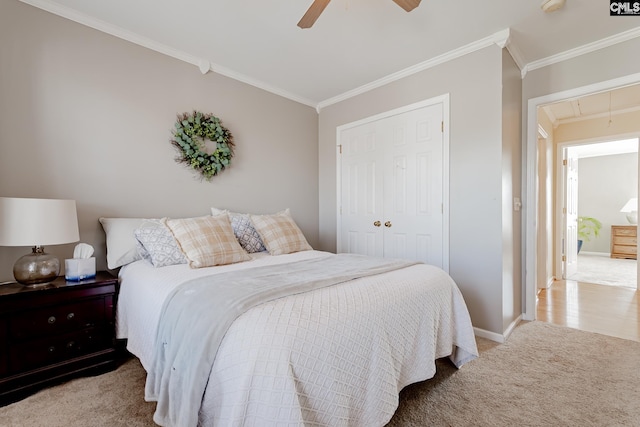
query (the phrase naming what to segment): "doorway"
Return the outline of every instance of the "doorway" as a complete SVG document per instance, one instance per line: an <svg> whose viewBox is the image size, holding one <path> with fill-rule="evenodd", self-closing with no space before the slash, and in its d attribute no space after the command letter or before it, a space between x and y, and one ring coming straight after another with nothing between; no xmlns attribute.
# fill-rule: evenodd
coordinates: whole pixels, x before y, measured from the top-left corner
<svg viewBox="0 0 640 427"><path fill-rule="evenodd" d="M580 105L577 101L583 97L610 91L620 88L636 85L640 82L640 73L625 77L531 99L528 102L526 153L526 192L525 225L525 283L524 320L536 320L536 303L540 272L537 270L538 264L538 213L540 197L548 197L546 200L559 206L558 198L546 195L539 195L538 156L539 126L538 113L539 107L565 100L571 101L573 106L577 106L577 110L580 111ZM640 134L636 121L636 129L627 131L627 135L620 136L637 138ZM614 114L613 110L607 112L600 117L607 119L607 114ZM587 140L585 136L573 140ZM555 260L555 255L551 252L550 256ZM589 130L584 126L583 131ZM553 277L553 271L551 274L546 273Z"/></svg>
<svg viewBox="0 0 640 427"><path fill-rule="evenodd" d="M555 276L562 279L610 286L619 286L637 289L637 268L635 239L638 230L627 219L624 207L638 192L638 138L631 138L585 144L564 143L558 147L558 153L562 152L576 163L576 215L578 247L574 267L570 268L568 256L555 259L558 266ZM570 191L563 191L562 184L559 179L557 192L567 195ZM558 210L558 223L571 216L563 217L562 211ZM561 235L553 241L562 245L562 229ZM618 234L629 234L628 238L618 238ZM565 195L564 205L570 210L569 204ZM565 166L559 165L558 172Z"/></svg>

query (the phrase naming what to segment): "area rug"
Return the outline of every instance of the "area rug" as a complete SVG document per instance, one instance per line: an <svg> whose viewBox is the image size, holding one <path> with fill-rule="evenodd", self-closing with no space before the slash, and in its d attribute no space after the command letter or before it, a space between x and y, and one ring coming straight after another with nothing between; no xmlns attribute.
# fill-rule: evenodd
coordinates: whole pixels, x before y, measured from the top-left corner
<svg viewBox="0 0 640 427"><path fill-rule="evenodd" d="M613 286L619 286L636 288L637 276L637 261L630 259L618 259L605 256L586 254L579 254L577 261L578 268L577 273L567 277L568 280Z"/></svg>
<svg viewBox="0 0 640 427"><path fill-rule="evenodd" d="M405 388L400 394L400 405L388 427L424 426L639 426L640 419L640 343L534 321L523 323L516 328L505 345L478 338L480 357L457 370L446 360L438 361L438 371L434 378ZM115 371L95 377L77 379L42 391L23 400L0 409L0 424L4 427L31 427L154 426L152 416L155 405L143 401L145 373L136 359L130 359Z"/></svg>

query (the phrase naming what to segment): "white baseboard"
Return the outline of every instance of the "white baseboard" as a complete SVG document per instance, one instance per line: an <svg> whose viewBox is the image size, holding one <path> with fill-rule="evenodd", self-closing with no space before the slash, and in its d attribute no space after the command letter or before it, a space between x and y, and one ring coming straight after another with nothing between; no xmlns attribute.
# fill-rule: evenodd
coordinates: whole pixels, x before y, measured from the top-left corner
<svg viewBox="0 0 640 427"><path fill-rule="evenodd" d="M485 330L480 328L474 327L474 335L483 338L488 339L495 342L502 343L506 342L513 330L522 320L522 315L520 315L510 324L502 335L500 334Z"/></svg>
<svg viewBox="0 0 640 427"><path fill-rule="evenodd" d="M580 254L586 255L599 256L606 257L610 257L611 254L610 253L598 252L593 252L581 251Z"/></svg>

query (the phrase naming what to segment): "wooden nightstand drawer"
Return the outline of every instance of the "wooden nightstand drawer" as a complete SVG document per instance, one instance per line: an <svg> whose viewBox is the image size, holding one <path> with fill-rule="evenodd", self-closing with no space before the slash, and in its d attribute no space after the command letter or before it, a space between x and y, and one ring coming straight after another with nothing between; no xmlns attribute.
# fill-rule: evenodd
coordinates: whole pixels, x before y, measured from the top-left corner
<svg viewBox="0 0 640 427"><path fill-rule="evenodd" d="M619 236L614 239L614 245L631 246L636 246L637 244L637 239L636 237L624 236Z"/></svg>
<svg viewBox="0 0 640 427"><path fill-rule="evenodd" d="M29 341L11 346L9 360L9 372L18 372L68 360L100 350L108 348L113 345L113 338L108 330L97 328L91 328L66 334Z"/></svg>
<svg viewBox="0 0 640 427"><path fill-rule="evenodd" d="M615 236L631 236L635 237L637 233L636 228L633 226L614 226L613 229L613 233L611 233Z"/></svg>
<svg viewBox="0 0 640 427"><path fill-rule="evenodd" d="M90 327L101 326L105 320L105 302L103 298L97 298L75 303L34 310L30 310L20 314L11 319L10 328L10 333L12 337L20 340L60 333Z"/></svg>
<svg viewBox="0 0 640 427"><path fill-rule="evenodd" d="M613 250L616 254L623 255L637 255L637 247L635 246L624 246L614 245Z"/></svg>

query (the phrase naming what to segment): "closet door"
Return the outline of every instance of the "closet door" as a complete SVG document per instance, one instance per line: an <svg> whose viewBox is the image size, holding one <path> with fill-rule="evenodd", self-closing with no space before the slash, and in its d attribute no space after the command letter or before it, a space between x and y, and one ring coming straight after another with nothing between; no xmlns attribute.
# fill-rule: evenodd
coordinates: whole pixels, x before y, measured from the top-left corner
<svg viewBox="0 0 640 427"><path fill-rule="evenodd" d="M442 129L442 105L432 105L386 119L385 127L391 128L391 138L386 146L384 177L384 257L390 257L416 260L443 267L443 140Z"/></svg>
<svg viewBox="0 0 640 427"><path fill-rule="evenodd" d="M382 165L384 157L381 148L384 138L378 134L379 125L373 122L345 130L341 134L341 183L341 213L340 217L341 237L340 248L342 252L362 254L383 257L383 228L381 224L383 212L382 182L383 184Z"/></svg>
<svg viewBox="0 0 640 427"><path fill-rule="evenodd" d="M443 163L442 104L436 104L373 121L341 131L340 140L342 147L340 175L340 212L339 219L340 235L339 250L343 252L417 260L443 267Z"/></svg>

